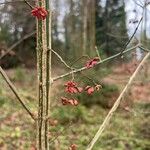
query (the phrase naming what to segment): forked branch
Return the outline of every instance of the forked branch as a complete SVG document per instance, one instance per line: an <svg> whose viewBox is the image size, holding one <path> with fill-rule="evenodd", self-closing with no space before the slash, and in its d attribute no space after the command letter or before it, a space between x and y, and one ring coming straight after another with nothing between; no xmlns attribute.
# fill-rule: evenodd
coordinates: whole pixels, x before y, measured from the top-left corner
<svg viewBox="0 0 150 150"><path fill-rule="evenodd" d="M63 59L57 52L52 49L48 49L50 50L55 54L66 67L72 70L72 69Z"/></svg>

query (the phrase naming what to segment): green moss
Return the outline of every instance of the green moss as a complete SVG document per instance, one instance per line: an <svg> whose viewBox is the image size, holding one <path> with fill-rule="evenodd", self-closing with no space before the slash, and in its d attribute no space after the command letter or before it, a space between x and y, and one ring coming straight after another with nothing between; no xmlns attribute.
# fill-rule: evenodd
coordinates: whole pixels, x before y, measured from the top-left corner
<svg viewBox="0 0 150 150"><path fill-rule="evenodd" d="M86 111L87 111L85 107L81 105L80 105L76 107L69 106L71 107L66 106L58 107L57 109L55 108L52 114L53 117L58 119L59 120L61 124L67 124L71 121L75 122L80 120L84 121L83 120L85 121L87 119L86 116Z"/></svg>
<svg viewBox="0 0 150 150"><path fill-rule="evenodd" d="M11 77L13 81L21 81L25 80L26 74L25 70L19 67L17 68L16 68L13 76Z"/></svg>

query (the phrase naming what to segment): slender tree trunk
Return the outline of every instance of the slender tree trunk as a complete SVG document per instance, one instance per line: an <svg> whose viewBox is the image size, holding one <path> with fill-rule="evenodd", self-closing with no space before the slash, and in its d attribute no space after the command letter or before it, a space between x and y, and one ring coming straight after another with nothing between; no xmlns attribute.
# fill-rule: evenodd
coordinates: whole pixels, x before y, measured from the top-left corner
<svg viewBox="0 0 150 150"><path fill-rule="evenodd" d="M50 97L51 77L51 50L50 52L51 46L51 13L49 5L51 0L38 0L37 5L45 8L49 11L49 15L48 16L45 20L37 20L37 62L38 82L38 111L37 130L37 149L40 150L49 150L49 146L48 141L49 141L48 136L48 119L50 107Z"/></svg>

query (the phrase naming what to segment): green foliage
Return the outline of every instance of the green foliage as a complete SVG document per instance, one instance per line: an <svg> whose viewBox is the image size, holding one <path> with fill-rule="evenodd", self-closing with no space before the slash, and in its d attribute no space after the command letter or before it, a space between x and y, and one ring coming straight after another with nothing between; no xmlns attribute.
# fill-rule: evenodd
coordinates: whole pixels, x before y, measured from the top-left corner
<svg viewBox="0 0 150 150"><path fill-rule="evenodd" d="M122 110L117 111L114 116L110 123L110 124L104 132L102 136L97 142L93 150L123 150L128 148L138 150L149 150L149 117L148 113L150 104L146 103L137 103L139 104L134 104L132 109L136 112L136 116L131 112L129 112ZM51 108L53 113L51 117L58 120L58 125L54 127L51 127L52 139L54 139L58 134L58 140L61 141L59 145L61 150L66 150L71 143L77 144L79 149L85 149L95 134L103 120L106 115L107 115L108 111L98 106L92 106L88 108L84 106L80 103L80 105L76 107L64 106L61 105L56 107ZM34 143L35 133L32 132L35 127L30 120L26 115L28 115L21 109L19 104L13 103L13 100L7 100L6 97L4 99L6 103L0 109L1 116L0 121L4 123L0 127L0 150L7 146L8 148L13 150L16 149L30 149L32 144ZM114 88L112 87L108 89L113 92ZM50 144L53 146L56 144L52 143ZM71 127L69 124L72 120Z"/></svg>
<svg viewBox="0 0 150 150"><path fill-rule="evenodd" d="M2 107L5 103L5 99L2 95L0 98L0 107Z"/></svg>
<svg viewBox="0 0 150 150"><path fill-rule="evenodd" d="M26 74L25 70L19 67L15 69L15 72L13 77L11 78L15 81L21 81L25 80L26 76Z"/></svg>
<svg viewBox="0 0 150 150"><path fill-rule="evenodd" d="M109 1L111 0L106 0L106 6L104 7L101 6L101 2L100 0L96 0L96 38L96 42L97 46L99 46L103 47L104 53L105 53L109 56L121 50L119 49L122 48L125 44L128 39L127 32L126 24L126 20L125 5L123 0L119 1L120 0L115 0Z"/></svg>
<svg viewBox="0 0 150 150"><path fill-rule="evenodd" d="M78 106L73 108L71 107L66 106L58 107L56 110L56 108L53 110L52 117L57 118L60 122L62 124L68 124L70 122L75 122L80 120L85 121L86 119L86 110L84 106L80 105Z"/></svg>
<svg viewBox="0 0 150 150"><path fill-rule="evenodd" d="M16 127L14 131L11 133L11 137L14 138L20 138L21 136L21 131L19 127Z"/></svg>
<svg viewBox="0 0 150 150"><path fill-rule="evenodd" d="M4 22L4 24L0 23L0 42L4 42L6 44L7 41L8 45L12 39L11 38L11 33L9 32L10 28L9 24L5 24Z"/></svg>

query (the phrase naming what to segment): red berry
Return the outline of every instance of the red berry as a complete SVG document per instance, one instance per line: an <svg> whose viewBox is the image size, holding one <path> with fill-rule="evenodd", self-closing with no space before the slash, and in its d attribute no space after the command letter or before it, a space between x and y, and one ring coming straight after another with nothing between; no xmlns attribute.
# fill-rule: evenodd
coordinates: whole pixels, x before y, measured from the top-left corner
<svg viewBox="0 0 150 150"><path fill-rule="evenodd" d="M46 8L39 7L35 7L31 12L32 15L36 17L38 18L36 19L43 20L44 20L48 14L47 10L44 9Z"/></svg>
<svg viewBox="0 0 150 150"><path fill-rule="evenodd" d="M96 57L92 59L87 62L85 66L87 67L85 68L91 68L95 66L99 61L99 59L100 58Z"/></svg>

